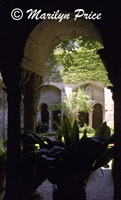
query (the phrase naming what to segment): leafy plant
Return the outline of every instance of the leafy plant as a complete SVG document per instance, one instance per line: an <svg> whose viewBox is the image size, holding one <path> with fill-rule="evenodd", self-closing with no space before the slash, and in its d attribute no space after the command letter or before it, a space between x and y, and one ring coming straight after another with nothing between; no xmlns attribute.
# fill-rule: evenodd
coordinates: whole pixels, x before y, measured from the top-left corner
<svg viewBox="0 0 121 200"><path fill-rule="evenodd" d="M67 115L72 124L74 123L75 119L77 120L79 116L79 112L81 111L88 112L92 110L92 103L90 99L90 97L84 89L79 89L76 91L72 92L72 94L70 94L68 98L64 99L61 103L54 103L50 105L48 109L52 111L59 110L63 110L63 113Z"/></svg>
<svg viewBox="0 0 121 200"><path fill-rule="evenodd" d="M79 130L83 135L86 130L86 133L92 136L93 135L94 136L95 135L95 131L92 127L88 126L85 122L84 126L79 128Z"/></svg>
<svg viewBox="0 0 121 200"><path fill-rule="evenodd" d="M87 112L91 111L92 107L92 106L89 95L86 93L87 92L83 90L85 89L79 89L76 91L72 92L72 94L70 95L68 99L66 99L63 101L64 105L63 107L65 108L63 109L66 114L71 121L73 123L75 119L77 120L79 116L79 112L82 111Z"/></svg>
<svg viewBox="0 0 121 200"><path fill-rule="evenodd" d="M24 137L29 140L29 144L34 144L34 145L38 143L40 148L32 150L26 151L26 148L23 152L23 158L22 158L24 165L24 176L27 189L29 184L30 186L28 190L37 188L46 178L54 185L53 198L54 200L58 200L73 199L75 196L75 199L79 199L86 200L86 192L85 190L86 184L91 173L102 166L109 162L109 161L113 156L113 147L108 147L109 144L114 142L114 136L110 136L110 132L109 128L106 123L101 124L97 130L95 136L88 138L85 130L83 137L79 140L79 131L76 119L73 126L68 118L64 113L61 126L55 122L58 128L56 138L55 140L51 140L50 138L46 138L37 134L28 133L28 134L22 136L22 141ZM30 180L30 169L28 173L27 169L31 165L31 174L34 174ZM29 176L29 181L30 182L26 181Z"/></svg>
<svg viewBox="0 0 121 200"><path fill-rule="evenodd" d="M106 123L101 124L99 128L97 130L94 137L88 138L85 130L84 133L83 137L79 140L79 132L77 124L77 120L72 127L68 118L64 115L62 120L62 124L61 128L59 125L57 133L61 134L64 138L66 149L66 151L61 159L61 165L59 165L58 170L56 169L57 174L52 176L51 177L51 174L49 179L52 183L57 185L57 188L55 188L54 193L54 199L73 199L73 195L75 195L76 199L86 199L86 196L85 187L89 177L92 172L108 163L112 158L113 156L113 148L108 148L108 144L114 142L114 136L110 137L110 133L109 128L106 124ZM60 135L59 136L59 138L63 138Z"/></svg>
<svg viewBox="0 0 121 200"><path fill-rule="evenodd" d="M98 53L98 50L103 48L103 46L98 42L92 39L84 37L79 37L77 38L71 38L59 44L54 50L50 56L48 64L49 64L49 66L52 70L52 72L46 79L59 82L59 81L67 83L76 83L81 82L87 80L99 81L100 82L107 86L111 85L110 81L108 79L107 73ZM59 66L58 68L57 70L57 66Z"/></svg>
<svg viewBox="0 0 121 200"><path fill-rule="evenodd" d="M76 143L77 144L79 141L79 132L77 120L76 119L73 125L71 124L69 119L68 118L65 114L63 114L62 121L61 125L58 125L57 122L55 122L51 117L51 119L55 124L58 128L56 132L57 141L58 141L62 142L62 138L64 138L64 143L66 147L66 148L70 149L74 147Z"/></svg>
<svg viewBox="0 0 121 200"><path fill-rule="evenodd" d="M62 103L58 103L54 102L50 105L49 104L48 110L54 111L61 110L62 106Z"/></svg>
<svg viewBox="0 0 121 200"><path fill-rule="evenodd" d="M46 133L48 130L49 126L47 122L42 122L38 123L38 124L36 128L36 132L39 133Z"/></svg>

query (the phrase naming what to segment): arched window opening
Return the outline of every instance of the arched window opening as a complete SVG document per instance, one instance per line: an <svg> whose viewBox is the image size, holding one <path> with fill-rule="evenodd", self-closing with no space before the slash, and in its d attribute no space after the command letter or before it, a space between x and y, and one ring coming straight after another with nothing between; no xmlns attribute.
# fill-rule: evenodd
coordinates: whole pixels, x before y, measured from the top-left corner
<svg viewBox="0 0 121 200"><path fill-rule="evenodd" d="M57 110L53 112L53 120L56 121L60 126L61 122L61 111L59 110ZM53 123L53 130L56 131L57 130L57 126Z"/></svg>
<svg viewBox="0 0 121 200"><path fill-rule="evenodd" d="M49 123L49 115L48 108L47 104L44 104L44 102L41 106L41 132L47 132L48 131Z"/></svg>
<svg viewBox="0 0 121 200"><path fill-rule="evenodd" d="M87 112L81 112L80 110L79 114L79 118L77 119L79 119L79 123L82 128L86 122L87 126L89 122L89 116Z"/></svg>
<svg viewBox="0 0 121 200"><path fill-rule="evenodd" d="M98 103L94 105L93 109L93 113L92 118L93 118L93 122L92 125L93 123L93 128L96 129L97 129L99 125L103 122L103 114L102 105Z"/></svg>

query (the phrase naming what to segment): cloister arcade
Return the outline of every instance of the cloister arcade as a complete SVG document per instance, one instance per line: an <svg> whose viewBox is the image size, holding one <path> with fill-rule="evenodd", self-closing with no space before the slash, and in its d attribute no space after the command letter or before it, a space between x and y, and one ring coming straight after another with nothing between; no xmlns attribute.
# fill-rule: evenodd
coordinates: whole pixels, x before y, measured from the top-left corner
<svg viewBox="0 0 121 200"><path fill-rule="evenodd" d="M58 21L50 20L45 20L37 22L31 21L24 19L20 23L14 22L9 17L9 13L5 17L4 25L2 23L2 30L0 40L1 48L0 46L1 52L0 67L3 80L5 86L4 89L7 93L8 107L8 140L7 149L8 153L7 172L6 200L23 200L23 194L22 181L16 169L16 163L20 153L20 142L19 137L21 133L20 128L21 128L20 121L20 108L22 97L24 97L24 127L33 131L35 131L35 124L38 101L35 101L40 94L39 92L41 87L42 79L48 72L47 63L49 55L53 48L60 43L60 42L72 37L83 36L91 38L98 41L104 45L104 49L99 51L100 56L108 72L109 78L113 85L111 88L113 94L114 106L114 130L116 138L115 141L115 151L114 156L115 160L114 169L114 200L121 200L121 189L120 191L121 183L121 125L120 121L121 117L121 80L120 76L121 72L120 67L120 51L121 47L120 32L121 25L117 21L118 17L112 16L110 10L107 16L108 10L104 11L103 20L100 22L99 20L94 22L82 18L75 21L74 22L73 17L69 20L63 20L60 24ZM51 4L50 8L51 12L55 8ZM72 12L72 7L68 5L68 9ZM62 6L63 11L67 10ZM73 8L78 6L73 4ZM84 8L88 7L84 4L83 4ZM10 12L11 7L7 7ZM101 107L98 104L94 106ZM9 23L9 27L5 24ZM41 101L41 104L46 102Z"/></svg>

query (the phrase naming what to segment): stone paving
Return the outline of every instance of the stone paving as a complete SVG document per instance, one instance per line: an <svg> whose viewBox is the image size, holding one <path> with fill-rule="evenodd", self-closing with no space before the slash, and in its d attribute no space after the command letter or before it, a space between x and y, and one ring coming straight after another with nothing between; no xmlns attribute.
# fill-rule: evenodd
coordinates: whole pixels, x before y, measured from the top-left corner
<svg viewBox="0 0 121 200"><path fill-rule="evenodd" d="M103 175L101 171L102 170L98 170L90 176L87 187L87 200L113 200L113 182L112 178L111 171L112 170L103 168L102 171L103 169Z"/></svg>
<svg viewBox="0 0 121 200"><path fill-rule="evenodd" d="M86 191L87 195L87 200L113 200L113 182L111 173L111 169L109 168L102 168L103 174L102 173L100 169L99 169L93 173L90 177L88 182ZM48 181L46 180L38 189L40 190L43 198L41 199L44 200L52 200L52 189L53 185ZM3 195L4 194L0 195L0 200L3 200Z"/></svg>
<svg viewBox="0 0 121 200"><path fill-rule="evenodd" d="M90 177L88 182L86 191L87 193L87 200L113 200L113 182L111 172L111 170L106 168L102 168L103 174L102 173L100 169L99 169L93 173ZM41 193L44 198L44 200L52 200L52 185L46 180L40 187Z"/></svg>

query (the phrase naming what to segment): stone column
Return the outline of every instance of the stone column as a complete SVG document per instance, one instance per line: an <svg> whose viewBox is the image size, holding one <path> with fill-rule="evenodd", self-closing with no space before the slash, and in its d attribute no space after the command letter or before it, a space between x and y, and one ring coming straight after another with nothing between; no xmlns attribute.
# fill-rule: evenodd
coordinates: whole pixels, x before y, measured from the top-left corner
<svg viewBox="0 0 121 200"><path fill-rule="evenodd" d="M8 109L8 128L7 139L8 137L7 144L7 171L6 190L6 200L23 200L23 188L21 172L19 166L18 168L18 164L20 157L20 114L21 94L20 82L21 76L21 70L19 67L13 68L12 69L9 65L9 68L4 68L2 71L3 80L6 87L5 90L7 91Z"/></svg>
<svg viewBox="0 0 121 200"><path fill-rule="evenodd" d="M62 91L61 89L61 102L63 102L66 98L67 97L66 94L64 87ZM61 108L61 122L62 120L63 115L64 111L63 108Z"/></svg>
<svg viewBox="0 0 121 200"><path fill-rule="evenodd" d="M110 87L111 90L113 94L114 106L114 130L115 138L114 157L114 200L120 200L121 198L121 74L120 53L119 49L120 49L121 46L119 46L119 48L117 48L119 44L114 41L114 43L111 43L111 49L107 49L107 52L106 49L106 44L104 50L101 50L100 55L102 60L105 65L108 72L108 76L111 81L113 85L113 87Z"/></svg>
<svg viewBox="0 0 121 200"><path fill-rule="evenodd" d="M31 73L31 75L30 79L25 86L24 95L24 127L26 130L30 130L34 132L36 132L36 119L37 109L37 105L39 101L38 100L40 96L39 93L42 79L43 78L39 76L34 73Z"/></svg>
<svg viewBox="0 0 121 200"><path fill-rule="evenodd" d="M105 110L104 106L102 106L102 110L103 118L103 122L105 122Z"/></svg>
<svg viewBox="0 0 121 200"><path fill-rule="evenodd" d="M120 88L118 84L117 86L115 86L113 91L114 107L114 131L116 139L115 138L115 143L114 160L114 200L120 200L121 198L121 86Z"/></svg>
<svg viewBox="0 0 121 200"><path fill-rule="evenodd" d="M53 130L52 129L52 122L50 118L52 118L52 111L49 111L49 127L48 131L50 134Z"/></svg>

